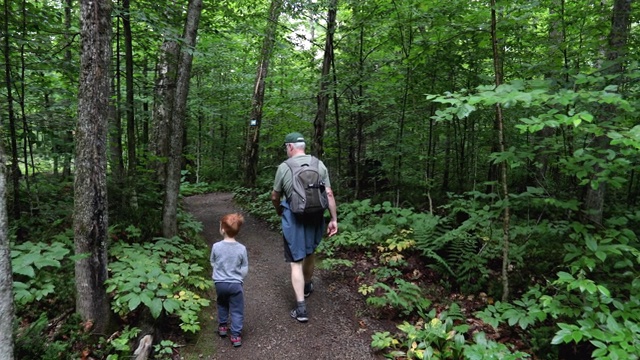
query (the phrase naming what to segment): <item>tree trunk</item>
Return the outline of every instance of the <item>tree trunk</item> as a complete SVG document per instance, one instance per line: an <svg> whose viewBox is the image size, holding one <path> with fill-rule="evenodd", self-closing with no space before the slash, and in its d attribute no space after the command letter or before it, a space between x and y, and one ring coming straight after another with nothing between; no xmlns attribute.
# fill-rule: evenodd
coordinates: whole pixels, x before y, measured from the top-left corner
<svg viewBox="0 0 640 360"><path fill-rule="evenodd" d="M163 208L163 236L167 238L173 237L178 234L177 218L178 198L180 187L181 170L182 168L183 140L186 112L186 105L188 96L193 56L191 49L195 48L200 17L202 9L202 0L191 0L188 7L187 16L184 32L184 48L181 52L176 84L174 103L170 126L171 133L169 145L169 155L167 166L164 203Z"/></svg>
<svg viewBox="0 0 640 360"><path fill-rule="evenodd" d="M327 23L327 30L324 53L319 92L317 96L317 103L318 107L314 123L314 130L315 128L314 139L313 154L318 157L322 157L324 150L324 134L326 126L326 118L329 106L329 97L328 88L331 81L329 77L331 66L333 62L333 36L335 31L337 7L337 0L331 0L329 4Z"/></svg>
<svg viewBox="0 0 640 360"><path fill-rule="evenodd" d="M333 100L334 110L336 138L339 142L341 137L340 115L339 108L338 93L335 91L333 91ZM338 158L336 169L336 178L339 179L341 178L342 170L341 163L342 165L342 146L338 145L337 148L337 160ZM331 50L332 68L332 83L335 89L337 83L337 78L335 64L335 59L333 46ZM340 184L343 182L336 182L336 184L332 184L332 189L335 193L335 190L340 190Z"/></svg>
<svg viewBox="0 0 640 360"><path fill-rule="evenodd" d="M248 127L244 159L244 186L251 188L255 187L257 176L257 171L259 156L259 139L265 89L265 81L269 67L269 63L275 42L275 37L282 6L282 0L272 0L270 7L268 22L266 28L260 58L258 65L252 101L250 120Z"/></svg>
<svg viewBox="0 0 640 360"><path fill-rule="evenodd" d="M603 70L604 75L621 75L623 72L623 61L626 55L627 40L629 36L630 28L630 17L632 0L614 0L611 28L608 40L608 47L606 51L606 59L612 63L608 68ZM584 206L586 219L591 222L598 225L602 224L604 200L606 193L606 182L598 182L598 186L594 189L590 184L587 189ZM600 135L595 138L592 143L592 147L595 151L609 149L609 141L607 135ZM603 116L615 116L616 110L614 106L609 105L605 105L601 112ZM603 169L596 163L591 180L592 182L596 181ZM614 85L621 84L621 78L612 77Z"/></svg>
<svg viewBox="0 0 640 360"><path fill-rule="evenodd" d="M134 99L134 87L132 35L130 17L130 0L123 0L123 29L125 41L125 77L126 99L125 108L127 135L128 179L134 179L136 170L136 149L135 126Z"/></svg>
<svg viewBox="0 0 640 360"><path fill-rule="evenodd" d="M13 108L14 100L12 91L13 85L12 81L10 56L11 50L9 39L9 29L8 25L11 14L9 4L9 0L4 0L4 25L3 29L4 35L4 48L5 78L5 83L7 94L7 111L9 119L9 128L11 143L11 161L12 159L10 174L13 187L13 197L12 212L14 220L20 220L20 204L19 181L20 176L16 127L16 123L15 112Z"/></svg>
<svg viewBox="0 0 640 360"><path fill-rule="evenodd" d="M123 0L123 25L125 53L125 96L126 98L124 108L126 116L127 162L126 184L129 190L125 195L125 199L127 199L130 207L133 209L138 209L138 201L136 189L136 168L137 164L136 151L136 147L134 101L134 79L133 58L132 37L130 17L130 0Z"/></svg>
<svg viewBox="0 0 640 360"><path fill-rule="evenodd" d="M500 180L503 199L505 206L503 216L503 251L502 274L502 282L503 288L502 301L508 301L509 295L509 279L508 272L509 268L510 222L510 218L509 195L507 179L507 165L505 160L500 162ZM493 60L495 76L495 83L496 87L501 86L503 77L501 57L498 48L497 26L496 15L496 0L491 0L491 33L493 49ZM497 129L499 151L503 153L506 150L504 132L504 126L501 105L497 102L496 107L495 122Z"/></svg>
<svg viewBox="0 0 640 360"><path fill-rule="evenodd" d="M78 109L78 121L76 131L76 171L74 185L74 238L76 255L86 255L75 263L76 292L76 309L87 327L93 326L93 331L98 334L104 334L110 319L110 310L104 282L107 278L108 210L106 177L107 165L107 130L109 111L110 89L111 31L111 0L81 0L81 66Z"/></svg>
<svg viewBox="0 0 640 360"><path fill-rule="evenodd" d="M142 104L142 111L143 115L142 120L142 133L138 142L144 150L149 144L149 120L150 116L149 107L149 100L145 99ZM143 80L148 78L148 57L145 57L143 65L142 76ZM143 89L143 97L147 98L150 96L151 92L148 87L148 83L146 80Z"/></svg>
<svg viewBox="0 0 640 360"><path fill-rule="evenodd" d="M153 109L153 123L149 148L150 152L156 158L150 163L156 173L159 183L164 186L166 182L166 160L169 156L170 128L171 116L173 112L176 82L176 76L178 65L178 54L180 50L178 43L173 40L166 39L161 46L160 56L156 68L157 75L155 87L155 96L156 100Z"/></svg>
<svg viewBox="0 0 640 360"><path fill-rule="evenodd" d="M27 192L31 194L29 174L29 155L34 153L31 143L31 136L26 114L25 96L26 98L25 73L26 69L25 50L25 42L21 42L20 49L20 75L19 88L20 90L18 94L21 117L23 140L22 147L23 153L24 181ZM21 34L25 39L27 36L26 21L27 16L26 7L26 1L22 0L21 14Z"/></svg>
<svg viewBox="0 0 640 360"><path fill-rule="evenodd" d="M117 23L115 41L116 46L115 57L115 74L113 78L113 92L116 98L115 103L111 104L110 108L111 118L114 124L108 128L111 132L111 138L109 142L111 149L110 167L113 178L121 189L124 185L124 166L123 153L122 126L121 77L120 34L119 17L116 17ZM123 199L122 195L118 200L117 203L121 204Z"/></svg>
<svg viewBox="0 0 640 360"><path fill-rule="evenodd" d="M62 177L66 179L71 177L71 160L73 156L72 146L73 140L72 131L68 130L63 130L58 136L64 140L62 150L63 161L62 168ZM72 14L73 4L73 0L65 0L64 13L64 25L66 32L64 36L65 42L69 44L73 42L73 37L71 29ZM75 73L75 68L72 68L73 65L71 49L68 47L64 54L64 63L70 65L64 66L63 73L65 78L70 79ZM65 117L65 122L71 123L73 121L69 118Z"/></svg>
<svg viewBox="0 0 640 360"><path fill-rule="evenodd" d="M13 293L13 283L8 231L8 215L5 201L1 201L0 204L0 358L7 360L13 360L13 334L14 316ZM0 142L0 199L6 199L6 161L3 144Z"/></svg>

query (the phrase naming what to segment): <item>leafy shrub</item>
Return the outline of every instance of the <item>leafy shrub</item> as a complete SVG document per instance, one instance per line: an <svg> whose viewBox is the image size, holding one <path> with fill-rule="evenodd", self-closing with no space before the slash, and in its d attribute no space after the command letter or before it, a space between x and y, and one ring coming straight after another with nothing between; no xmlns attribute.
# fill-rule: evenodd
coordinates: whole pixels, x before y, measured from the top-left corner
<svg viewBox="0 0 640 360"><path fill-rule="evenodd" d="M440 359L444 360L469 359L522 359L530 355L520 352L512 353L506 345L486 340L484 334L480 333L475 336L475 342L468 343L465 336L470 327L465 324L455 324L462 319L459 306L453 303L448 311L443 311L436 317L434 309L425 317L420 319L414 324L405 321L397 326L401 333L395 336L388 332L377 332L372 337L372 348L386 351L385 357L395 359Z"/></svg>
<svg viewBox="0 0 640 360"><path fill-rule="evenodd" d="M388 306L398 310L406 316L414 312L423 313L431 306L431 301L424 297L423 290L418 286L405 280L399 278L395 280L395 288L379 282L373 285L373 290L380 289L384 292L381 296L371 296L366 299L367 304L380 308ZM360 292L371 293L370 287L368 291L362 291Z"/></svg>
<svg viewBox="0 0 640 360"><path fill-rule="evenodd" d="M25 327L15 331L14 356L17 359L32 359L49 360L74 359L72 346L77 340L85 341L88 335L81 330L79 326L80 322L79 315L74 314L69 317L66 322L61 323L55 332L51 331L50 326L50 319L42 312L39 317L30 323Z"/></svg>
<svg viewBox="0 0 640 360"><path fill-rule="evenodd" d="M110 263L111 276L106 282L108 292L113 293L112 308L117 314L123 316L138 309L142 306L146 306L154 318L158 318L162 313L178 316L181 321L180 327L187 332L197 332L200 328L198 320L198 314L201 308L209 305L209 300L201 298L195 291L208 289L212 286L211 281L204 273L204 268L194 262L206 256L203 251L190 244L185 244L178 236L171 239L158 238L155 243L139 244L126 244L122 242L113 244L111 254L115 260Z"/></svg>
<svg viewBox="0 0 640 360"><path fill-rule="evenodd" d="M170 360L174 359L174 355L175 349L180 346L174 342L170 340L163 340L158 344L154 345L154 358L160 360L165 359Z"/></svg>
<svg viewBox="0 0 640 360"><path fill-rule="evenodd" d="M255 189L250 189L242 187L238 187L234 189L234 199L246 211L255 216L267 221L272 229L277 229L280 225L281 219L276 213L271 200L271 190L259 192Z"/></svg>
<svg viewBox="0 0 640 360"><path fill-rule="evenodd" d="M488 340L483 332L480 332L474 335L474 343L465 346L464 353L464 358L470 360L520 360L531 357L530 355L521 351L513 351L505 344L499 342Z"/></svg>
<svg viewBox="0 0 640 360"><path fill-rule="evenodd" d="M78 257L69 257L71 251L68 242L55 241L49 244L41 242L37 243L28 241L21 244L12 244L11 248L12 268L14 276L14 299L17 306L24 306L35 301L39 301L56 292L56 287L60 286L62 280L53 269L60 269L62 265L62 261L69 258L73 259ZM63 240L64 235L60 235L58 239Z"/></svg>
<svg viewBox="0 0 640 360"><path fill-rule="evenodd" d="M637 275L637 270L640 263L640 255L635 234L626 228L618 230L611 223L608 229L598 232L591 227L578 223L574 223L570 226L574 231L569 236L574 242L565 244L567 265L565 271L558 272L556 279L545 286L533 286L520 299L509 304L498 303L494 306L490 306L479 314L481 318L495 327L504 322L511 326L518 326L523 329L539 324L547 319L552 319L557 327L551 345L572 344L584 347L588 345L593 346L592 357L596 359L636 359L640 357L640 280ZM627 223L619 220L618 227Z"/></svg>
<svg viewBox="0 0 640 360"><path fill-rule="evenodd" d="M119 332L117 336L113 337L107 341L109 345L113 348L110 352L111 352L107 358L107 360L117 360L121 355L125 358L131 358L132 350L130 345L133 340L137 338L141 330L141 329L134 327L125 326L124 329Z"/></svg>
<svg viewBox="0 0 640 360"><path fill-rule="evenodd" d="M180 194L183 196L189 196L207 193L207 192L211 192L209 184L205 182L189 183L191 182L182 182L180 186Z"/></svg>

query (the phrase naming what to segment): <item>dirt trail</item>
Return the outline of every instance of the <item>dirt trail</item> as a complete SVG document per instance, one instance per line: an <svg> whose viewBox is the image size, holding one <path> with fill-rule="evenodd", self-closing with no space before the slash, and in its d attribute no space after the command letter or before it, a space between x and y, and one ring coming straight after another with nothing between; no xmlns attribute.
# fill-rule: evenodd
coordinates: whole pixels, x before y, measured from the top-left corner
<svg viewBox="0 0 640 360"><path fill-rule="evenodd" d="M361 301L354 292L341 284L339 279L332 279L327 272L316 270L314 278L315 291L307 300L310 319L306 324L299 323L290 317L289 312L295 303L290 281L289 265L284 262L281 235L269 229L265 223L243 212L246 221L236 239L247 247L250 267L245 283L245 318L242 348L233 348L228 339L222 339L214 332L217 328L215 300L207 310L206 323L194 343L182 351L185 359L197 358L206 359L294 359L298 360L343 359L365 360L383 358L372 353L370 349L371 335L377 327L373 322L360 316ZM218 231L220 218L226 213L242 211L233 201L231 193L215 193L189 197L185 199L186 210L204 224L203 236L210 245L221 239Z"/></svg>

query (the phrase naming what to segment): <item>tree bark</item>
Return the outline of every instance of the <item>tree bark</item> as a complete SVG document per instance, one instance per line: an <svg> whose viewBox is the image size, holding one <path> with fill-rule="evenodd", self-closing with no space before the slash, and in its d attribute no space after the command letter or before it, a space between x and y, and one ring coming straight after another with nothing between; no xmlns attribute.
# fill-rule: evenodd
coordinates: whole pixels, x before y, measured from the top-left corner
<svg viewBox="0 0 640 360"><path fill-rule="evenodd" d="M623 65L630 29L630 17L632 0L615 0L613 8L611 30L608 40L608 47L605 53L606 57L610 64L603 72L606 75L622 75L624 69ZM595 189L590 183L587 187L584 206L586 219L592 223L602 225L604 201L606 194L607 183L598 180L602 167L596 163L593 173L591 177L591 182L598 181L598 183ZM610 145L609 140L606 135L600 135L593 139L591 146L595 151L608 149ZM605 105L601 112L603 116L615 116L616 110L614 106L609 105ZM620 78L612 77L613 84L619 85L622 81Z"/></svg>
<svg viewBox="0 0 640 360"><path fill-rule="evenodd" d="M161 46L160 56L156 68L157 76L155 86L155 99L153 110L153 125L151 131L151 138L149 146L149 150L155 158L150 164L155 170L159 182L163 187L166 182L166 160L169 155L170 129L171 115L173 111L178 63L178 54L180 50L178 43L173 40L166 39Z"/></svg>
<svg viewBox="0 0 640 360"><path fill-rule="evenodd" d="M510 218L509 195L507 179L507 162L503 160L500 164L500 180L503 199L505 206L503 214L503 244L502 279L503 290L502 301L508 301L509 295L509 278L508 274L509 268L510 222ZM498 48L497 24L496 15L496 0L491 0L491 32L493 52L493 60L495 76L495 83L496 87L501 86L503 77L501 57ZM495 123L497 130L499 151L504 153L505 149L504 125L501 106L499 102L496 105Z"/></svg>
<svg viewBox="0 0 640 360"><path fill-rule="evenodd" d="M111 134L111 138L109 142L111 149L110 167L113 178L121 189L124 185L124 169L122 129L121 80L121 73L120 69L121 65L120 36L120 28L119 24L120 18L116 17L117 22L115 40L116 47L115 56L115 73L112 80L113 92L115 95L115 102L110 105L111 118L114 124L109 127ZM116 203L122 203L123 198L121 195Z"/></svg>
<svg viewBox="0 0 640 360"><path fill-rule="evenodd" d="M13 108L14 100L12 90L13 86L11 72L11 64L10 57L11 49L9 39L9 29L8 25L11 14L9 4L9 0L4 0L4 24L3 28L4 36L4 48L5 78L5 83L7 95L7 111L9 119L9 128L11 143L11 168L10 175L13 187L13 196L12 213L15 220L20 219L20 204L19 181L20 176L17 139L16 130L16 123L15 112Z"/></svg>
<svg viewBox="0 0 640 360"><path fill-rule="evenodd" d="M255 187L257 176L257 171L259 156L259 139L265 89L265 82L269 67L269 63L273 50L278 23L282 7L282 0L272 0L270 7L268 22L266 28L260 58L258 65L252 101L250 120L248 127L244 159L244 186L251 188Z"/></svg>
<svg viewBox="0 0 640 360"><path fill-rule="evenodd" d="M134 209L138 209L138 199L136 189L137 156L136 151L137 145L135 133L134 90L134 78L133 57L132 36L130 16L130 0L123 0L123 26L125 54L125 103L124 108L126 121L127 167L126 177L129 190L125 196L128 201L130 207Z"/></svg>
<svg viewBox="0 0 640 360"><path fill-rule="evenodd" d="M13 283L8 231L8 215L5 201L0 201L0 357L4 360L13 360L13 333L14 315L13 292ZM0 199L6 199L6 160L3 143L0 143Z"/></svg>
<svg viewBox="0 0 640 360"><path fill-rule="evenodd" d="M333 36L335 32L337 7L337 0L330 0L327 19L327 30L321 75L319 92L317 96L317 104L318 106L314 123L314 144L312 153L318 157L322 157L324 152L324 134L326 126L326 121L329 105L329 99L330 95L328 89L331 80L329 76L333 59Z"/></svg>
<svg viewBox="0 0 640 360"><path fill-rule="evenodd" d="M78 109L78 120L76 130L76 170L74 184L74 211L73 218L75 250L77 255L85 255L75 264L76 296L76 309L85 323L85 328L91 328L96 334L104 334L109 324L110 316L109 304L104 283L107 278L108 210L106 177L107 165L107 128L109 112L110 89L111 31L111 0L81 0L81 7L81 66Z"/></svg>
<svg viewBox="0 0 640 360"><path fill-rule="evenodd" d="M126 118L127 140L128 172L127 174L130 179L135 177L137 159L136 158L135 116L134 107L134 87L132 35L130 17L130 0L123 0L123 31L125 40L124 44L125 48L125 83L126 95L125 110Z"/></svg>
<svg viewBox="0 0 640 360"><path fill-rule="evenodd" d="M184 127L186 114L186 105L188 96L193 56L190 49L195 48L200 17L202 9L202 0L191 0L188 5L187 16L184 32L184 44L185 48L180 54L180 58L174 103L170 126L171 134L169 144L169 155L167 166L164 203L163 208L163 236L167 238L173 237L178 234L177 217L178 199L182 165Z"/></svg>

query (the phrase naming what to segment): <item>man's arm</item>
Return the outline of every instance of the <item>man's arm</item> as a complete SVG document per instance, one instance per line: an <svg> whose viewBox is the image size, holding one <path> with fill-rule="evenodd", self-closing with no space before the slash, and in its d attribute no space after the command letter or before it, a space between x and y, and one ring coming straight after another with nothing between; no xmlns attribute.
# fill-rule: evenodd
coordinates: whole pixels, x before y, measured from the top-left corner
<svg viewBox="0 0 640 360"><path fill-rule="evenodd" d="M282 208L280 200L282 195L278 192L274 190L272 190L271 199L273 205L275 209L278 216L282 216Z"/></svg>
<svg viewBox="0 0 640 360"><path fill-rule="evenodd" d="M331 218L327 227L327 233L329 237L334 235L338 232L337 214L337 208L336 203L333 192L332 192L331 188L326 188L326 191L328 200L329 210Z"/></svg>

